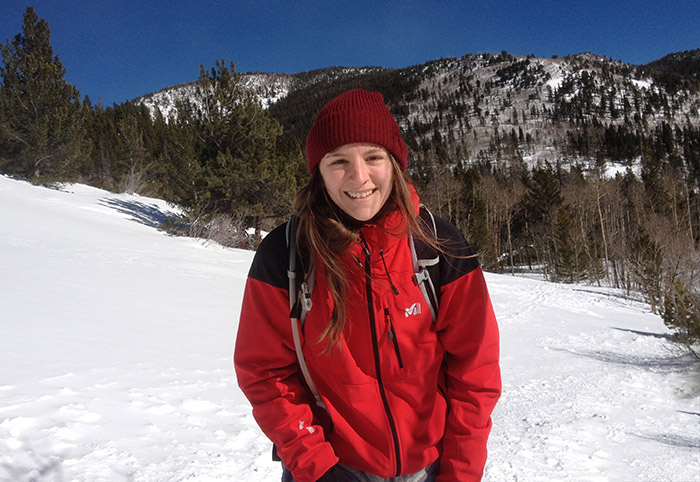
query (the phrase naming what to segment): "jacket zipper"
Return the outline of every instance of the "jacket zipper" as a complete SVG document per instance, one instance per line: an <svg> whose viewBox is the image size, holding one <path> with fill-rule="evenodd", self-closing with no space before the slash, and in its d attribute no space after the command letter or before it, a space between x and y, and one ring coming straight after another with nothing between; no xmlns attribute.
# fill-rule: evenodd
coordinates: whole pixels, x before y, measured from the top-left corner
<svg viewBox="0 0 700 482"><path fill-rule="evenodd" d="M401 461L398 434L395 422L389 406L381 375L379 351L377 335L376 320L374 315L371 277L370 250L362 234L360 237L362 241L365 261L366 289L369 317L376 373L380 393L392 434L395 453L396 465L396 476L398 477L401 472Z"/></svg>
<svg viewBox="0 0 700 482"><path fill-rule="evenodd" d="M395 329L392 321L390 315L390 310L387 308L384 309L386 323L389 325L389 330L388 337L392 340L397 358L399 366L399 368L403 369L403 364L399 346L397 337Z"/></svg>

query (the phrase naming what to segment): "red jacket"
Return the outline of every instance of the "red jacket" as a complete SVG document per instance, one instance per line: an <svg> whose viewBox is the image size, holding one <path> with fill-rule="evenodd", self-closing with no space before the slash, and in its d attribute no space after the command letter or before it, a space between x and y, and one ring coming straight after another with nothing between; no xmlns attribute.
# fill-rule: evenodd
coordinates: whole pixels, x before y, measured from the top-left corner
<svg viewBox="0 0 700 482"><path fill-rule="evenodd" d="M297 482L315 481L337 462L386 478L417 472L440 457L440 474L437 481L480 481L486 458L486 444L491 425L490 415L500 394L498 329L481 269L474 258L443 258L440 263L441 303L435 323L415 282L407 236L395 236L378 226L366 226L361 229L364 242L353 244L342 257L348 280L348 319L340 348L324 354L325 344L317 342L328 322L333 305L322 269L317 268L312 308L306 318L302 343L310 374L329 412L317 408L298 368L290 325L287 271L289 258L284 225L264 238L253 261L245 289L234 359L239 385L252 404L254 416ZM436 217L438 234L449 254L463 254L471 252L457 228ZM383 218L384 228L400 221L396 213Z"/></svg>

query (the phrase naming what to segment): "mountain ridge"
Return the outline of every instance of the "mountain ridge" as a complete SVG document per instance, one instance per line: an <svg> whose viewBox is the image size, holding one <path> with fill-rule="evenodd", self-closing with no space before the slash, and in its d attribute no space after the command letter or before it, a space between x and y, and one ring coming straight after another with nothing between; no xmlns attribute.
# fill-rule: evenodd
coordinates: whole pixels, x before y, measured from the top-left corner
<svg viewBox="0 0 700 482"><path fill-rule="evenodd" d="M241 73L241 81L284 127L286 135L294 137L302 144L317 112L331 99L346 90L359 87L382 92L387 104L396 117L410 151L412 166L443 164L467 165L486 162L498 165L523 162L530 166L546 163L569 166L578 164L591 167L604 160L613 165L630 165L640 162L642 139L660 135L663 128L700 128L700 53L700 49L669 54L641 67L590 52L583 52L563 57L544 58L501 53L469 53L459 57L446 57L403 68L359 67L331 67L296 73ZM166 118L173 114L177 99L192 96L196 81L164 89L132 101L144 104L152 111L159 109Z"/></svg>
<svg viewBox="0 0 700 482"><path fill-rule="evenodd" d="M442 57L402 68L386 68L379 66L352 67L348 66L332 66L292 73L288 72L278 72L248 71L240 74L245 77L260 77L271 78L278 77L295 79L299 77L312 76L338 70L350 71L368 69L395 70L405 70L427 65L441 60L458 59L457 57ZM683 63L690 57L695 60L700 59L700 49L696 49L669 53L660 58L644 64L628 64L610 57L588 51L568 55L560 58L582 59L614 62L646 70L652 70L671 61ZM195 84L199 81L195 79L191 81L167 86L150 93L145 94L132 100L132 102L138 102L165 91L175 90ZM499 53L468 53L459 58L471 56L495 56ZM547 59L544 57L513 55L520 58L532 58ZM698 77L700 68L694 72L694 77ZM556 55L550 59L559 59Z"/></svg>

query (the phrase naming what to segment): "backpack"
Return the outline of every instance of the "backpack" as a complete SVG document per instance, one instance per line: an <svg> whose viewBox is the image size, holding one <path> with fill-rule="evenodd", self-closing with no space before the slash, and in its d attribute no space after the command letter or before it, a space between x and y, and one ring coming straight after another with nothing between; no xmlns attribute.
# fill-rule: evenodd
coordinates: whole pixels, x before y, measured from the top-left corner
<svg viewBox="0 0 700 482"><path fill-rule="evenodd" d="M319 407L326 408L312 379L308 370L301 346L300 329L304 325L307 313L312 309L312 297L315 274L315 268L311 262L308 275L304 280L304 274L298 272L296 247L297 215L293 213L286 227L286 237L289 250L289 267L287 272L289 283L290 318L294 343L298 361L305 380ZM409 242L414 272L414 280L417 284L430 310L432 321L436 321L440 300L439 252L433 247L420 240L415 240L413 235L409 235ZM437 239L437 230L434 216L425 206L421 205L419 216L429 232ZM433 279L438 282L437 289Z"/></svg>

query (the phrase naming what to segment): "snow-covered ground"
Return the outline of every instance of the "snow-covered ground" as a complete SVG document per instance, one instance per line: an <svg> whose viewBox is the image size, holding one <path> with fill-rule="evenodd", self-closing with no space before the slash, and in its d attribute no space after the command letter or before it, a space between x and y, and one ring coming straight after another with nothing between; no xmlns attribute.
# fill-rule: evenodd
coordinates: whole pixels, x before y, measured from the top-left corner
<svg viewBox="0 0 700 482"><path fill-rule="evenodd" d="M112 194L78 184L53 191L0 176L0 481L278 481L280 467L270 459L270 445L253 421L247 401L238 389L232 365L232 353L244 281L253 253L165 235L156 225L172 210L164 202L136 196ZM645 304L624 299L615 290L578 285L557 285L536 280L486 274L502 335L503 396L495 412L485 481L700 481L700 397L697 365L669 345L667 329Z"/></svg>

